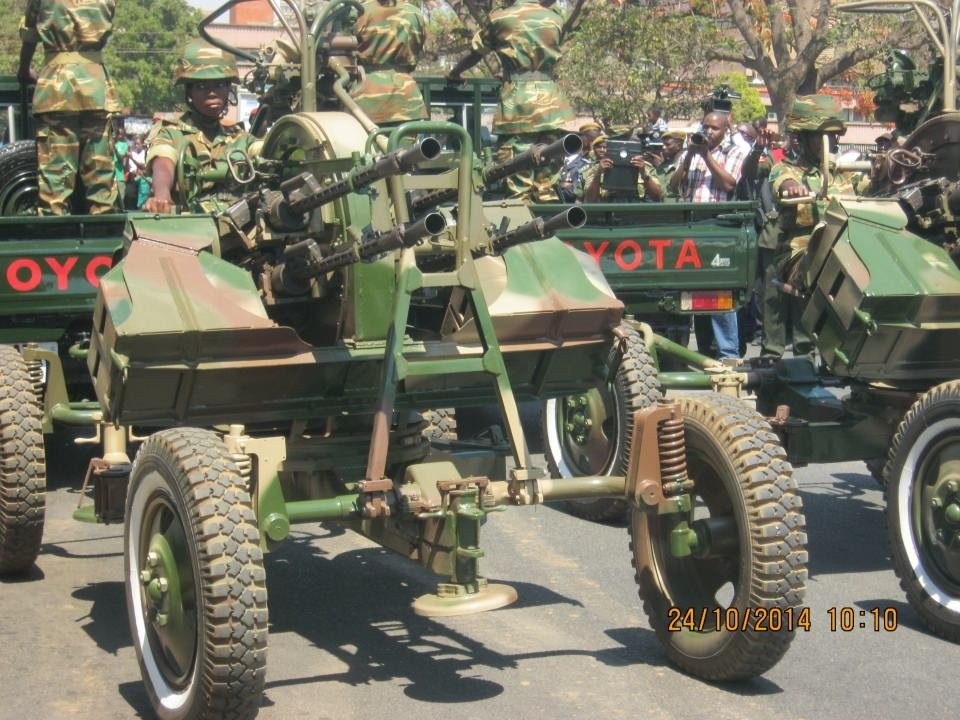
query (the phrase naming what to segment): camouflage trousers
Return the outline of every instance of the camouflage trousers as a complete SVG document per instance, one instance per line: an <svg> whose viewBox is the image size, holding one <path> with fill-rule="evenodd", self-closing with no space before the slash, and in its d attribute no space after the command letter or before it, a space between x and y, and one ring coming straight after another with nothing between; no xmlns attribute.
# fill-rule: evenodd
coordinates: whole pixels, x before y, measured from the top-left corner
<svg viewBox="0 0 960 720"><path fill-rule="evenodd" d="M766 270L763 291L763 311L762 326L763 338L761 354L770 357L783 357L792 335L794 356L799 356L811 353L813 349L812 340L803 328L801 322L801 305L799 299L783 290L782 285L785 269L793 254L788 246L779 245L775 251L772 259Z"/></svg>
<svg viewBox="0 0 960 720"><path fill-rule="evenodd" d="M559 184L562 159L541 167L520 172L505 179L507 197L522 199L527 202L560 202ZM528 150L536 143L550 143L562 137L563 130L550 131L500 136L496 151L496 161L501 164Z"/></svg>
<svg viewBox="0 0 960 720"><path fill-rule="evenodd" d="M95 214L114 212L118 195L115 174L112 143L107 114L103 112L85 112L81 113L43 113L37 115L37 147L40 215L67 215L75 205L72 198L79 177L84 189L88 213Z"/></svg>

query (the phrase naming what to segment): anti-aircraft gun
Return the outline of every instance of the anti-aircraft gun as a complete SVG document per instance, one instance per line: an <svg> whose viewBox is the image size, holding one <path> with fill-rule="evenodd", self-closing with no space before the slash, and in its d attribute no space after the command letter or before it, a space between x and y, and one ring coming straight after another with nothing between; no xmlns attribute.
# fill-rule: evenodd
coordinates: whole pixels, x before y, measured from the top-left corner
<svg viewBox="0 0 960 720"><path fill-rule="evenodd" d="M941 58L930 71L921 74L901 52L892 55L886 76L875 82L882 119L896 121L907 137L883 156L870 197L815 197L822 215L803 254L796 255L780 282L800 299L803 327L814 341L823 367L804 357L752 363L744 374L745 386L756 389L758 410L772 419L793 463L863 460L886 489L887 519L893 564L911 604L935 633L960 642L960 354L960 273L957 248L960 183L960 114L956 106L956 46L960 24L960 2L953 2L947 15L932 1L871 0L838 6L840 10L877 13L913 10ZM824 148L824 188L833 169Z"/></svg>
<svg viewBox="0 0 960 720"><path fill-rule="evenodd" d="M128 612L142 675L154 709L163 718L256 716L264 683L267 636L267 598L263 554L285 540L296 522L335 521L421 564L444 578L412 608L423 615L452 615L498 608L517 598L512 588L486 582L481 572L480 528L490 511L562 499L618 498L629 506L634 568L648 619L672 660L691 673L717 681L753 677L779 662L802 620L806 557L803 513L790 468L768 424L731 398L694 397L665 402L649 352L590 258L553 238L554 229L584 222L582 209L570 208L550 219L534 218L520 202L483 203L476 184L515 167L476 169L469 134L451 123L410 122L388 131L373 127L346 94L350 64L331 49L350 45L328 34L358 3L329 2L316 17L286 1L297 29L298 89L305 110L273 116L242 197L218 216L134 216L128 221L123 257L100 281L87 360L99 402L83 410L103 438L104 453L87 471L95 502L83 512L103 522L123 518ZM628 462L614 473L552 480L530 454L517 401L576 396L584 390L617 385L626 399L613 419ZM421 434L420 412L439 407L491 407L501 411L506 442L432 447ZM317 111L309 89L323 85L351 112ZM716 617L713 630L694 619L671 631L673 609ZM440 193L454 201L411 210L419 199ZM445 153L431 135L455 136L460 150ZM132 427L148 435L131 461ZM528 162L558 151L540 147ZM19 570L33 559L16 555ZM25 385L16 373L5 385ZM0 557L11 547L3 534ZM280 70L293 77L292 61Z"/></svg>

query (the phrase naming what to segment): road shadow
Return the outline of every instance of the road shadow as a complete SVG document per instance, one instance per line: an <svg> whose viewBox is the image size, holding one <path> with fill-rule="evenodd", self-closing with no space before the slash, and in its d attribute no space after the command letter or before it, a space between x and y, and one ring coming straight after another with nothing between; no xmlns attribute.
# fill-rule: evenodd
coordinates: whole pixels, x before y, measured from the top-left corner
<svg viewBox="0 0 960 720"><path fill-rule="evenodd" d="M325 683L340 683L356 686L387 682L401 685L406 696L421 703L446 704L477 702L503 694L505 686L482 677L490 670L512 670L529 661L565 657L585 657L611 667L669 667L668 660L653 631L644 627L609 628L593 647L554 648L513 653L496 650L503 629L498 613L520 612L560 605L583 607L583 600L534 584L506 578L490 578L491 582L507 582L518 590L520 600L508 608L466 618L441 619L415 616L410 605L417 596L433 591L437 576L378 546L353 550L334 555L324 549L323 541L345 533L341 527L318 525L315 532L297 532L266 560L271 635L294 632L314 648L335 658L343 669L324 674L309 674L270 680L269 665L264 705L271 704L271 689ZM76 619L99 648L112 655L131 645L123 582L90 583L73 592L74 599L90 604L88 613ZM715 685L724 692L742 695L764 695L781 691L779 687L761 677L744 683ZM123 683L118 690L138 717L150 717L150 703L140 683ZM489 633L493 641L482 640Z"/></svg>
<svg viewBox="0 0 960 720"><path fill-rule="evenodd" d="M41 551L42 555L50 555L61 558L74 559L102 559L114 557L123 557L123 549L101 552L87 552L79 553L71 550L70 545L81 545L88 546L92 544L102 543L111 546L116 546L116 541L123 537L120 534L94 538L85 538L77 540L70 540L41 544Z"/></svg>
<svg viewBox="0 0 960 720"><path fill-rule="evenodd" d="M89 604L89 613L77 618L75 622L82 623L81 628L96 644L102 650L115 656L121 648L130 647L132 643L127 616L124 581L107 581L98 583L93 583L77 588L72 594L73 598Z"/></svg>
<svg viewBox="0 0 960 720"><path fill-rule="evenodd" d="M934 636L934 634L908 601L897 599L871 599L853 601L855 606L866 611L867 615L862 619L866 622L867 630L875 632L894 632L906 628L927 635ZM884 612L890 610L896 614L892 617ZM876 619L873 614L872 610L876 610L880 613ZM891 622L895 624L895 629L891 630Z"/></svg>
<svg viewBox="0 0 960 720"><path fill-rule="evenodd" d="M28 583L41 581L46 577L42 569L35 564L21 572L14 574L0 576L0 585L12 585L24 583Z"/></svg>
<svg viewBox="0 0 960 720"><path fill-rule="evenodd" d="M878 503L878 495L876 482L867 472L863 474L851 473L837 473L817 482L803 481L800 488L807 525L809 560L808 567L811 577L821 574L869 572L890 569L886 524L882 505Z"/></svg>
<svg viewBox="0 0 960 720"><path fill-rule="evenodd" d="M566 515L587 522L591 522L600 525L616 528L626 529L629 525L629 510L625 509L624 513L621 517L616 517L603 520L585 520L572 510L569 502L565 501L552 501L543 504Z"/></svg>

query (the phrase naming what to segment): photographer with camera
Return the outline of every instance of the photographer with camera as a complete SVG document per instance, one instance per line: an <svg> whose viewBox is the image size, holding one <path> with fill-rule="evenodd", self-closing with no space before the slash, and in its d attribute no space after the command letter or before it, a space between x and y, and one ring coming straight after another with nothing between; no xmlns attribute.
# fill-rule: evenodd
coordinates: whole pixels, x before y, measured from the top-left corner
<svg viewBox="0 0 960 720"><path fill-rule="evenodd" d="M712 110L705 115L701 124L702 131L690 134L683 158L670 183L671 189L687 202L719 202L732 200L747 153L732 142L725 142L728 129L728 113ZM711 328L719 360L740 358L737 315L735 311L711 314L709 324L698 317L695 321L698 348L701 353L707 354L712 343L709 337Z"/></svg>
<svg viewBox="0 0 960 720"><path fill-rule="evenodd" d="M628 166L636 171L636 180L629 188L618 185L609 188L610 171L615 168L617 161L608 154L608 137L601 135L593 141L593 151L596 159L594 163L584 171L584 202L604 201L609 202L633 202L645 200L655 202L662 198L662 188L655 175L655 166L646 158L646 152L629 155ZM642 143L630 142L639 149ZM626 154L625 148L620 154ZM624 164L621 157L620 166Z"/></svg>

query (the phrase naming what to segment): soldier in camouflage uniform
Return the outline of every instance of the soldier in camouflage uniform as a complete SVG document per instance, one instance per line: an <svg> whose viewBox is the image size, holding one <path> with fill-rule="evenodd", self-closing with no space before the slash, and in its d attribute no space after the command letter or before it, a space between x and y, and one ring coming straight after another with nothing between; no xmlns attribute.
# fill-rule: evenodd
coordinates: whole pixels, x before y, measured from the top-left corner
<svg viewBox="0 0 960 720"><path fill-rule="evenodd" d="M654 176L662 189L660 200L678 200L679 196L675 188L671 188L671 179L678 168L682 149L686 139L686 133L679 130L669 130L661 135L663 144L659 162L654 161Z"/></svg>
<svg viewBox="0 0 960 720"><path fill-rule="evenodd" d="M594 140L592 146L596 160L583 172L584 192L583 199L587 202L619 202L660 201L663 191L655 175L655 167L641 154L630 156L629 164L638 170L636 186L632 190L612 189L605 186L606 173L614 166L614 160L607 155L606 135L601 135Z"/></svg>
<svg viewBox="0 0 960 720"><path fill-rule="evenodd" d="M175 84L184 86L188 111L175 121L165 120L151 131L146 162L152 181L152 193L143 206L147 212L170 213L175 209L172 197L175 181L177 164L184 151L195 153L201 170L225 164L229 156L235 163L248 157L255 138L241 126L223 119L229 108L232 83L239 82L235 59L232 55L199 40L188 43L175 69ZM223 182L204 181L196 197L197 207L181 208L192 211L219 212L236 200L241 190L238 183L228 176Z"/></svg>
<svg viewBox="0 0 960 720"><path fill-rule="evenodd" d="M504 8L490 13L487 24L473 37L471 52L459 61L448 75L449 81L462 83L462 73L480 61L485 52L495 51L503 69L504 79L492 129L499 134L497 161L504 162L529 149L534 143L551 142L560 136L559 129L574 119L574 113L569 103L560 92L550 74L559 59L563 19L551 2L535 0L505 0ZM541 169L510 176L506 182L509 195L532 201L555 201L558 172Z"/></svg>
<svg viewBox="0 0 960 720"><path fill-rule="evenodd" d="M784 270L791 258L805 250L813 230L822 217L825 207L822 201L787 206L780 201L789 198L798 198L818 193L822 187L821 161L823 150L823 135L831 135L831 145L835 145L835 136L844 133L846 128L841 116L841 107L837 100L828 96L811 95L797 98L785 122L786 131L794 134L799 153L795 160L785 159L771 168L769 180L778 215L778 234L772 262L767 270L764 286L763 335L762 355L777 358L785 353L788 331L792 329L794 355L809 354L814 346L800 325L800 308L798 299L784 292L782 287ZM828 195L854 194L855 188L850 176L831 174L831 182L827 190Z"/></svg>
<svg viewBox="0 0 960 720"><path fill-rule="evenodd" d="M427 118L428 114L418 86L412 75L423 47L425 36L424 22L418 6L405 0L363 0L363 13L357 22L356 34L359 40L359 61L364 71L363 81L351 90L351 95L367 115L378 125L388 125Z"/></svg>
<svg viewBox="0 0 960 720"><path fill-rule="evenodd" d="M33 108L37 123L37 148L39 191L38 214L62 215L69 214L78 174L83 181L89 213L96 214L113 212L117 198L109 115L120 110L118 98L102 61L101 53L111 32L116 3L112 0L28 0L20 28L22 43L18 76L23 84L36 79ZM44 65L37 77L29 65L38 44L44 45Z"/></svg>

